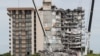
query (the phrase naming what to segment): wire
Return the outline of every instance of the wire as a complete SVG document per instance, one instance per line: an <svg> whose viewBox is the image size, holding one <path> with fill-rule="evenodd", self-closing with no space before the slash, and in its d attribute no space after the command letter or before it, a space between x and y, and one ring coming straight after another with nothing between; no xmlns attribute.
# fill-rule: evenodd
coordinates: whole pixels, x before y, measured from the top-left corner
<svg viewBox="0 0 100 56"><path fill-rule="evenodd" d="M39 20L44 34L44 36L46 36L42 23L38 12L37 8L35 4L35 2L36 1L32 0L34 6L37 14Z"/></svg>

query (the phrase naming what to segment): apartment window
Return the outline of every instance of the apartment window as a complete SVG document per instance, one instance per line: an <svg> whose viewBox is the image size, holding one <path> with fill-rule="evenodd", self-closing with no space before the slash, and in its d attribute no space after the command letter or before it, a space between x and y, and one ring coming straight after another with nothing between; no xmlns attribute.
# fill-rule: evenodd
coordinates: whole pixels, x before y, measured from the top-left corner
<svg viewBox="0 0 100 56"><path fill-rule="evenodd" d="M31 26L31 23L26 23L26 26Z"/></svg>
<svg viewBox="0 0 100 56"><path fill-rule="evenodd" d="M14 10L13 9L12 14L16 14L16 11Z"/></svg>
<svg viewBox="0 0 100 56"><path fill-rule="evenodd" d="M19 15L19 18L22 18L22 15Z"/></svg>
<svg viewBox="0 0 100 56"><path fill-rule="evenodd" d="M25 14L31 14L31 10L25 10Z"/></svg>
<svg viewBox="0 0 100 56"><path fill-rule="evenodd" d="M31 18L31 14L27 15L26 14L26 18Z"/></svg>
<svg viewBox="0 0 100 56"><path fill-rule="evenodd" d="M17 16L13 15L11 16L14 18Z"/></svg>
<svg viewBox="0 0 100 56"><path fill-rule="evenodd" d="M24 20L28 23L31 23L31 18L27 18Z"/></svg>
<svg viewBox="0 0 100 56"><path fill-rule="evenodd" d="M10 21L9 24L10 25L11 25Z"/></svg>
<svg viewBox="0 0 100 56"><path fill-rule="evenodd" d="M13 19L13 23L14 22L17 20Z"/></svg>
<svg viewBox="0 0 100 56"><path fill-rule="evenodd" d="M11 21L11 18L9 18L9 21Z"/></svg>
<svg viewBox="0 0 100 56"><path fill-rule="evenodd" d="M16 16L17 20L19 16L17 14Z"/></svg>
<svg viewBox="0 0 100 56"><path fill-rule="evenodd" d="M19 27L20 26L23 24L19 23Z"/></svg>
<svg viewBox="0 0 100 56"><path fill-rule="evenodd" d="M23 33L21 32L21 31L17 33L19 34Z"/></svg>
<svg viewBox="0 0 100 56"><path fill-rule="evenodd" d="M19 9L18 14L22 14L22 10L20 10Z"/></svg>
<svg viewBox="0 0 100 56"><path fill-rule="evenodd" d="M31 35L31 31L27 31L26 33L27 35Z"/></svg>
<svg viewBox="0 0 100 56"><path fill-rule="evenodd" d="M8 28L11 29L11 27Z"/></svg>
<svg viewBox="0 0 100 56"><path fill-rule="evenodd" d="M8 36L11 37L11 34Z"/></svg>
<svg viewBox="0 0 100 56"><path fill-rule="evenodd" d="M11 33L11 31L8 32Z"/></svg>

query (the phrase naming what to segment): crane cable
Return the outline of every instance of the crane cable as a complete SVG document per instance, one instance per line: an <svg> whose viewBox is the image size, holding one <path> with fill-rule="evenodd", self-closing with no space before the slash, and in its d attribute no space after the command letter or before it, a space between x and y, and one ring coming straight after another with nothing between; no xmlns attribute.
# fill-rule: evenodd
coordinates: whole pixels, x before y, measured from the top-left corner
<svg viewBox="0 0 100 56"><path fill-rule="evenodd" d="M46 35L46 34L41 21L37 8L34 0L32 0L34 6L37 14L39 20L44 34L45 37Z"/></svg>
<svg viewBox="0 0 100 56"><path fill-rule="evenodd" d="M43 31L44 35L46 38L46 43L48 43L46 46L48 50L49 44L48 40L49 42L48 38L47 40L48 36L46 34L42 24L41 19L38 12L36 5L34 0L32 0L34 6L37 14L39 20ZM53 49L52 46L51 48ZM50 51L49 49L48 51Z"/></svg>

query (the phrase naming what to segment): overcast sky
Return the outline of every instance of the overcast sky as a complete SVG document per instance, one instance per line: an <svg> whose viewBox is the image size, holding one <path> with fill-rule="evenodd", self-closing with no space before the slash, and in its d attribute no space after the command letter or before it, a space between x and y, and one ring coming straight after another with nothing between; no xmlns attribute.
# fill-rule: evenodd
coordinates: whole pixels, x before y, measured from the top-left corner
<svg viewBox="0 0 100 56"><path fill-rule="evenodd" d="M33 7L32 1L30 0L18 0L20 1L16 0L0 0L0 53L4 53L9 51L9 17L7 15L7 8L10 7ZM92 26L91 39L90 47L93 51L94 50L95 53L100 53L100 32L99 34L100 30L100 24L99 26L100 22L100 0L96 0L95 5L94 13ZM53 0L53 5L55 5L59 8L69 9L67 8L73 9L79 7L77 6L82 6L85 11L85 19L87 24L88 22L90 8L91 0ZM41 7L42 5L42 0L35 0L38 7Z"/></svg>

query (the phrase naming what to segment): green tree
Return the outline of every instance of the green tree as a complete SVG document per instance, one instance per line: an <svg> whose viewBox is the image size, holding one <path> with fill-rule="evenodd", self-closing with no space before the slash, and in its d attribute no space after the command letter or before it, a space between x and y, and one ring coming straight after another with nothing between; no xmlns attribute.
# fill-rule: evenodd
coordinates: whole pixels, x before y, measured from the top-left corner
<svg viewBox="0 0 100 56"><path fill-rule="evenodd" d="M11 56L9 52L5 53L1 55L0 56Z"/></svg>

